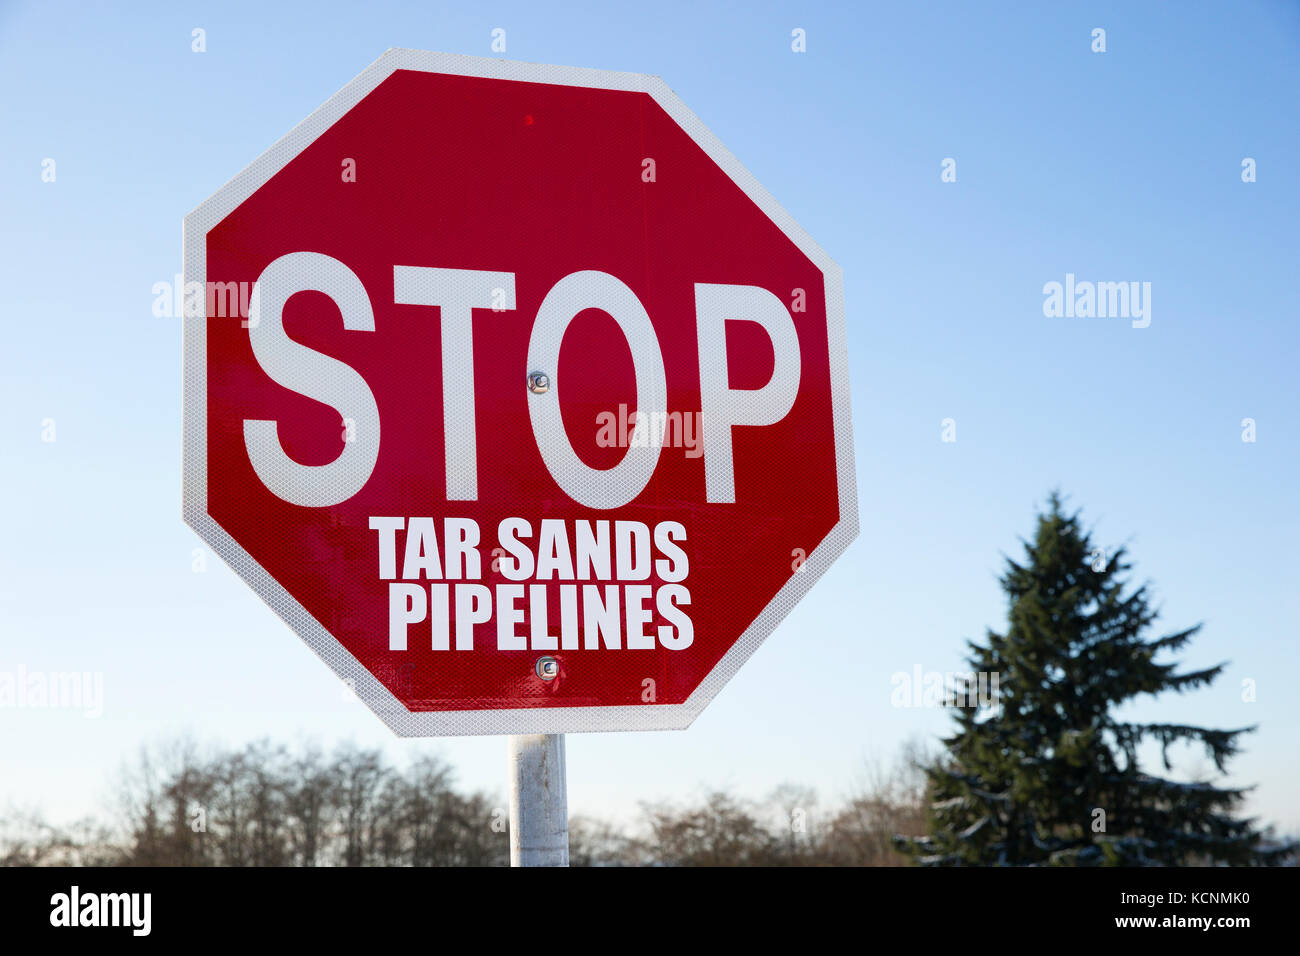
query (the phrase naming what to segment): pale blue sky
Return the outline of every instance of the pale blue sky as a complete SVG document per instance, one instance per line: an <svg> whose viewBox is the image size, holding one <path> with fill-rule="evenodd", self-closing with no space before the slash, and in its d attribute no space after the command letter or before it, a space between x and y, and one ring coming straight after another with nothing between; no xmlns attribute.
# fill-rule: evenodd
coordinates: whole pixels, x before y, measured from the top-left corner
<svg viewBox="0 0 1300 956"><path fill-rule="evenodd" d="M62 817L92 808L106 792L107 775L140 745L184 732L233 744L260 736L382 745L395 757L435 749L457 765L463 784L504 792L505 744L499 737L398 742L218 559L192 574L193 534L180 522L179 326L151 315L152 286L180 270L180 218L392 45L489 56L492 28L507 29L507 58L660 74L845 270L862 537L687 732L569 736L571 808L622 817L642 799L682 797L719 785L757 796L783 780L814 786L833 801L861 779L864 758L891 758L902 739L947 731L944 712L891 707L891 673L958 668L964 641L1004 622L996 575L1051 486L1063 487L1109 545L1129 543L1141 576L1152 578L1169 629L1205 620L1186 665L1233 661L1216 688L1137 707L1140 716L1230 727L1259 723L1230 779L1259 785L1250 809L1293 830L1300 828L1300 707L1289 684L1297 658L1300 428L1297 311L1300 6L1286 2L972 5L537 4L227 3L0 4L0 671L103 671L104 717L0 708L0 794ZM1152 283L1152 325L1137 330L1121 319L1045 319L1041 287L1070 271L1083 279ZM939 182L943 158L957 160L957 183ZM207 53L190 52L192 28L207 30ZM790 51L792 28L807 30L807 53ZM1257 160L1258 182L1241 182L1242 158ZM940 442L941 419L956 419L957 442ZM1256 419L1258 442L1240 441L1244 417ZM1241 680L1257 680L1257 702L1241 702ZM1090 52L1093 28L1106 29L1106 53ZM42 159L57 161L56 182L41 182ZM42 420L55 420L56 442L42 442Z"/></svg>

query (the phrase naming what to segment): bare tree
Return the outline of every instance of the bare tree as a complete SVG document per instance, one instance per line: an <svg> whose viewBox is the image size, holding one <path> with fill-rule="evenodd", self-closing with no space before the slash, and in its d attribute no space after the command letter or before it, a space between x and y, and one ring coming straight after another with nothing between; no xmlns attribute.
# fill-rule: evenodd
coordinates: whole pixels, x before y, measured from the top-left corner
<svg viewBox="0 0 1300 956"><path fill-rule="evenodd" d="M655 862L666 865L683 866L761 865L773 863L777 856L777 839L755 816L754 808L747 802L725 791L710 792L699 806L680 809L667 805L653 805L645 807L651 833L649 850Z"/></svg>
<svg viewBox="0 0 1300 956"><path fill-rule="evenodd" d="M926 832L928 803L927 781L923 768L933 760L918 741L909 741L903 745L896 763L887 768L874 761L866 765L867 782L849 800L829 822L827 838L829 852L827 862L836 865L867 866L894 866L907 864L907 858L895 850L893 839L895 834L919 835Z"/></svg>
<svg viewBox="0 0 1300 956"><path fill-rule="evenodd" d="M339 815L338 822L342 832L341 863L346 866L362 866L371 864L379 813L376 799L391 771L383 764L378 751L364 751L347 744L336 753L331 770L336 783L334 808Z"/></svg>
<svg viewBox="0 0 1300 956"><path fill-rule="evenodd" d="M311 867L318 865L329 840L330 807L337 805L336 782L319 749L309 744L304 753L292 761L284 786L284 808L287 845L291 860L295 865Z"/></svg>
<svg viewBox="0 0 1300 956"><path fill-rule="evenodd" d="M569 849L570 865L580 867L603 866L630 866L642 864L650 860L649 850L644 841L630 835L607 821L579 815L575 815L569 819Z"/></svg>

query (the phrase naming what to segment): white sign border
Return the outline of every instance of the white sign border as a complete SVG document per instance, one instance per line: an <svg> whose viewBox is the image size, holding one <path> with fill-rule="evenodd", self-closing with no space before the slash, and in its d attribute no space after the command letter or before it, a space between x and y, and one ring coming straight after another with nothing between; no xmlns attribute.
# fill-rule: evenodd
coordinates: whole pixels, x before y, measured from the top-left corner
<svg viewBox="0 0 1300 956"><path fill-rule="evenodd" d="M186 293L183 332L182 500L184 520L398 736L494 735L685 729L854 539L858 532L858 509L849 388L842 270L658 76L539 64L396 48L389 50L183 220L184 289L206 290L206 234L397 69L648 93L823 273L840 503L839 521L684 703L421 712L410 711L207 513L206 380L206 295L190 316L191 297Z"/></svg>

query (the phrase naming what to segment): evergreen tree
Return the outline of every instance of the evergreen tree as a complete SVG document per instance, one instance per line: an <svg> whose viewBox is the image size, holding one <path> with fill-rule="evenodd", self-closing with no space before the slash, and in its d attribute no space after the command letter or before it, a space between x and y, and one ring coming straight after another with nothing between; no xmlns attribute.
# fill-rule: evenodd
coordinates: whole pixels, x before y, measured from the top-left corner
<svg viewBox="0 0 1300 956"><path fill-rule="evenodd" d="M1117 706L1145 694L1190 690L1211 684L1226 665L1185 672L1156 658L1180 650L1200 629L1200 625L1150 640L1144 636L1158 615L1150 606L1146 584L1129 590L1125 548L1106 558L1081 527L1078 514L1064 514L1060 495L1053 492L1022 564L1009 559L1001 583L1009 599L1009 622L1004 634L988 632L986 645L968 642L972 670L997 677L998 699L978 701L968 680L959 680L952 702L957 726L940 761L928 770L933 799L929 838L895 838L898 847L925 865L1129 865L1266 864L1282 862L1295 852L1295 844L1264 849L1253 821L1233 816L1246 791L1207 783L1183 783L1143 771L1137 752L1145 739L1160 743L1165 772L1171 772L1170 747L1179 742L1202 746L1221 775L1237 749L1240 735L1255 729L1215 730L1181 724L1127 722L1114 716Z"/></svg>

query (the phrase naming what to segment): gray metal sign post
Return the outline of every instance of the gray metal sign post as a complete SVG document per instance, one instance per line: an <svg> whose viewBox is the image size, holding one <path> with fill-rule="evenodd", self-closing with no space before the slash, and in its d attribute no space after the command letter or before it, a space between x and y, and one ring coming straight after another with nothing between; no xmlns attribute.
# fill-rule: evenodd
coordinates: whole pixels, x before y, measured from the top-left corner
<svg viewBox="0 0 1300 956"><path fill-rule="evenodd" d="M512 866L569 866L568 844L567 789L565 763L565 742L563 734L510 736L508 745L510 790L510 846Z"/></svg>

